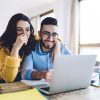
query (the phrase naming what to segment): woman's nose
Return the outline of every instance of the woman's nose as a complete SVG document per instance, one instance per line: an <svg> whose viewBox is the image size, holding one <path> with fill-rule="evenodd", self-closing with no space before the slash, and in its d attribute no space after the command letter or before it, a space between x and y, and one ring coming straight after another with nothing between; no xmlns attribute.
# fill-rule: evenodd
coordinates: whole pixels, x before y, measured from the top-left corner
<svg viewBox="0 0 100 100"><path fill-rule="evenodd" d="M27 33L24 29L23 32L23 34L26 34Z"/></svg>

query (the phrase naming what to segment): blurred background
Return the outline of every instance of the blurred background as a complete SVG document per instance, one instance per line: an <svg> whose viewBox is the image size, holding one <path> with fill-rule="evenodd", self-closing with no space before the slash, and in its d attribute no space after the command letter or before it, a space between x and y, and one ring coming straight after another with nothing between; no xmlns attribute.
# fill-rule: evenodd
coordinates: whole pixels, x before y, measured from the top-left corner
<svg viewBox="0 0 100 100"><path fill-rule="evenodd" d="M30 19L35 30L35 35L37 35L40 27L40 23L45 17L50 16L56 18L57 18L58 22L59 33L63 42L71 49L74 54L97 54L97 60L99 63L100 59L100 19L100 11L99 13L100 5L99 7L100 1L98 0L0 0L0 36L2 35L5 30L9 20L11 17L13 15L17 13L22 13L28 16Z"/></svg>

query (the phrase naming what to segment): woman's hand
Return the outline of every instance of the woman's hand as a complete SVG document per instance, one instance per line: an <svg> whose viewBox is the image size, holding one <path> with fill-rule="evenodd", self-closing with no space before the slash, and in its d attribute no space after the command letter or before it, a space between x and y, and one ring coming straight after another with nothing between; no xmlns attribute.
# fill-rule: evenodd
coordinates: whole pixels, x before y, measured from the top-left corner
<svg viewBox="0 0 100 100"><path fill-rule="evenodd" d="M11 52L11 56L15 56L18 57L19 50L20 50L23 45L23 44L27 45L28 39L29 38L26 34L22 34L18 36L17 37L17 38L15 42Z"/></svg>

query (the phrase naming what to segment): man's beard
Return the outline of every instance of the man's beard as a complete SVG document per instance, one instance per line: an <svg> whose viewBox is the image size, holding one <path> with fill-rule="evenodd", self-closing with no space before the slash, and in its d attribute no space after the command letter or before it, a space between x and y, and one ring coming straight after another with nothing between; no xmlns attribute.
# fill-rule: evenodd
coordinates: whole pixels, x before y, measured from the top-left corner
<svg viewBox="0 0 100 100"><path fill-rule="evenodd" d="M47 49L51 49L50 45L46 45L43 43L42 42L43 47L45 47Z"/></svg>
<svg viewBox="0 0 100 100"><path fill-rule="evenodd" d="M53 48L55 44L54 42L54 45L52 47L49 45L45 45L43 41L41 41L41 44L44 48L49 50Z"/></svg>

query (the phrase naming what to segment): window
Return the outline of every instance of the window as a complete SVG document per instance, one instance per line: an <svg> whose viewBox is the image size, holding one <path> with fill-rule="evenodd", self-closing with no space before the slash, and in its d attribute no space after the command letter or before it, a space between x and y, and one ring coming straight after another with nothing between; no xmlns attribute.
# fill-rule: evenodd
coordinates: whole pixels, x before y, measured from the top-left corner
<svg viewBox="0 0 100 100"><path fill-rule="evenodd" d="M49 17L53 17L54 18L55 17L54 12L52 9L51 11L49 11L45 13L40 15L40 20L42 21L44 18Z"/></svg>
<svg viewBox="0 0 100 100"><path fill-rule="evenodd" d="M34 34L36 35L38 35L38 31L40 30L40 24L43 19L47 17L55 17L54 12L55 11L51 10L49 11L44 13L37 16L31 18L31 22L34 28ZM37 37L38 37L39 36L37 36Z"/></svg>
<svg viewBox="0 0 100 100"><path fill-rule="evenodd" d="M100 62L100 14L99 10L100 8L99 4L100 4L99 0L81 0L80 3L80 38L79 49L79 53L82 54L97 54L97 60L99 60Z"/></svg>

